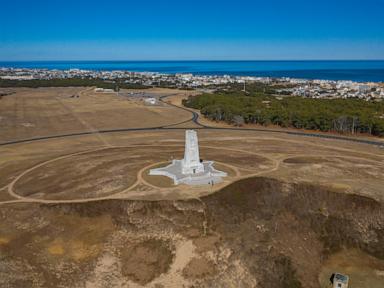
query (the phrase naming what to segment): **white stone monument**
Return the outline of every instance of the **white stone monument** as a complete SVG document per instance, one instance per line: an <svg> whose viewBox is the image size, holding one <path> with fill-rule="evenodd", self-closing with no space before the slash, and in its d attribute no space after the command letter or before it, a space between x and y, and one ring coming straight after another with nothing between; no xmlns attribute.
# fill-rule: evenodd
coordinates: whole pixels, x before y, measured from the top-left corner
<svg viewBox="0 0 384 288"><path fill-rule="evenodd" d="M186 131L185 140L186 138L185 147L184 158L182 164L182 173L185 174L190 174L203 173L204 171L204 166L200 161L199 149L198 144L198 140L196 131L192 130L188 130Z"/></svg>
<svg viewBox="0 0 384 288"><path fill-rule="evenodd" d="M200 159L198 141L197 133L193 130L187 130L185 138L185 146L184 159L180 160L173 160L171 164L165 167L150 170L149 175L162 175L173 179L175 186L182 183L190 185L212 185L221 182L223 177L227 176L227 173L216 170L213 166L214 161L206 161L202 162Z"/></svg>

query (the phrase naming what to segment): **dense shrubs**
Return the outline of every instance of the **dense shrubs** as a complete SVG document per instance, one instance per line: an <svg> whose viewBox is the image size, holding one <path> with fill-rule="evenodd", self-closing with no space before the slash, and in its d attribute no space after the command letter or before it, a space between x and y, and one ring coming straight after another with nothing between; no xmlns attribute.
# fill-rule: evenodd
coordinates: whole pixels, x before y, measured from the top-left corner
<svg viewBox="0 0 384 288"><path fill-rule="evenodd" d="M201 110L201 113L210 119L218 121L223 121L237 125L242 122L266 125L278 125L282 127L290 127L323 131L335 131L341 133L366 133L378 136L384 136L384 102L379 102L367 101L356 99L315 99L296 97L286 97L280 100L270 95L258 92L246 94L239 92L222 92L211 94L203 94L195 97L191 97L183 102L185 106Z"/></svg>

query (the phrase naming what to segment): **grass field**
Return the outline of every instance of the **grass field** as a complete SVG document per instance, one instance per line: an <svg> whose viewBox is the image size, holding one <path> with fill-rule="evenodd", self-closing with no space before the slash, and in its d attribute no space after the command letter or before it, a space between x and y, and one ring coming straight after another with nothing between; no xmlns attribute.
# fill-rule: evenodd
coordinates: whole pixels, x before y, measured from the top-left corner
<svg viewBox="0 0 384 288"><path fill-rule="evenodd" d="M0 146L0 287L289 287L327 288L330 273L335 270L349 274L352 282L362 288L381 288L384 278L384 210L383 205L384 151L375 146L329 139L322 139L267 132L205 129L198 130L201 159L217 161L215 168L229 172L224 182L212 186L174 186L168 178L148 176L149 169L183 157L184 130L158 130L120 132L64 137ZM93 129L127 127L149 127L183 122L191 118L191 113L171 106L147 107L139 99L121 99L112 94L98 94L78 88L39 89L20 89L0 100L1 125L5 132L0 136L3 141ZM162 90L151 92L160 95L185 92ZM188 121L178 127L190 127ZM67 97L79 93L79 98ZM36 126L19 125L28 122Z"/></svg>
<svg viewBox="0 0 384 288"><path fill-rule="evenodd" d="M47 88L29 89L18 88L13 95L1 97L0 102L0 142L37 137L100 130L130 128L136 128L155 127L172 124L188 120L191 116L188 112L168 106L147 106L141 101L139 96L125 97L118 97L114 94L100 93L95 93L93 88ZM182 93L163 89L151 89L144 91L149 95L156 97L173 93Z"/></svg>

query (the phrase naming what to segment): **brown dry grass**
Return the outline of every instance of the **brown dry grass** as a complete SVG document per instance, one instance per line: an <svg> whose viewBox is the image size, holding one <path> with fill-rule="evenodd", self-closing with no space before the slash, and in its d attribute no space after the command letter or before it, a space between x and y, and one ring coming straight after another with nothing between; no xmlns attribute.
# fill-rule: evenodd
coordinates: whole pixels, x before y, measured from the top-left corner
<svg viewBox="0 0 384 288"><path fill-rule="evenodd" d="M183 272L184 277L192 279L200 279L209 277L215 275L217 272L215 265L213 262L204 258L193 258L189 263L184 269Z"/></svg>
<svg viewBox="0 0 384 288"><path fill-rule="evenodd" d="M374 288L379 287L384 264L384 250L381 244L384 234L383 204L369 198L332 191L323 186L286 182L270 178L257 177L235 183L219 192L197 200L169 201L128 201L114 200L75 204L42 205L34 203L5 205L0 211L0 250L1 256L0 285L7 287L25 287L30 280L37 287L78 287L89 281L94 287L121 286L135 287L132 282L152 287L157 285L170 286L230 287L235 283L240 287L296 287L300 284L315 288L321 287L318 280L322 281L334 270L350 274L352 283L367 283Z"/></svg>
<svg viewBox="0 0 384 288"><path fill-rule="evenodd" d="M146 106L142 103L125 97L118 97L114 94L94 93L92 89L87 88L44 88L32 89L21 88L14 89L16 93L0 99L0 128L1 132L0 142L10 141L35 137L74 133L89 131L128 128L135 128L154 127L173 124L187 120L191 118L190 113L170 106L156 106L152 107ZM145 92L157 95L163 95L171 92L167 90L149 90ZM72 95L79 95L79 98L71 98Z"/></svg>
<svg viewBox="0 0 384 288"><path fill-rule="evenodd" d="M72 156L52 162L38 168L23 176L16 184L14 188L16 194L37 199L54 199L58 200L69 199L83 199L88 198L103 197L120 192L134 184L137 178L137 174L142 167L154 162L164 161L169 157L174 148L140 147L122 147L120 148L108 148L92 152Z"/></svg>
<svg viewBox="0 0 384 288"><path fill-rule="evenodd" d="M384 200L382 192L384 157L383 150L370 146L334 141L284 135L253 132L230 131L198 130L202 159L220 162L238 167L242 176L260 172L265 173L277 165L278 169L268 174L281 179L321 183L336 187L351 187L354 192L372 196ZM50 199L70 199L89 198L114 194L127 188L135 181L137 172L146 166L174 158L179 159L183 158L184 131L150 131L104 134L104 139L113 146L138 145L142 148L115 148L60 160L41 167L23 176L16 184L15 189L17 193ZM0 172L0 185L10 184L12 179L28 168L47 160L76 152L100 148L99 142L93 135L78 137L73 137L21 144L10 147L1 147ZM168 199L177 195L192 195L204 195L211 192L202 190L197 193L188 194L183 192L188 187L181 187L181 190L158 196ZM141 193L139 199L145 199L146 195L152 199L156 199L156 190L149 193ZM6 190L1 190L2 199L11 201ZM288 164L291 160L283 159L304 159L303 163ZM217 166L217 168L233 174L224 167ZM44 146L44 154L40 148ZM317 160L322 158L322 164ZM151 143L152 147L145 147Z"/></svg>
<svg viewBox="0 0 384 288"><path fill-rule="evenodd" d="M140 199L153 201L114 200L64 204L43 204L33 203L1 204L0 216L0 287L29 287L31 282L36 287L78 287L96 279L91 286L100 287L132 285L130 281L167 287L176 282L178 286L225 287L231 286L244 287L296 287L298 281L315 288L332 270L349 273L356 283L366 283L376 288L382 278L384 253L382 243L384 235L383 205L384 151L376 147L339 141L246 131L198 130L202 158L221 162L238 167L243 176L255 173L265 173L260 177L243 180L214 193L206 187L194 188L183 186L155 189L130 190L124 195L129 199ZM137 172L151 164L183 157L184 131L137 131L133 132L104 134L102 139L111 145L122 146L66 158L41 167L24 176L15 184L16 192L35 197L62 199L93 197L121 191L134 182ZM99 137L89 135L0 147L0 185L7 185L20 173L44 161L68 154L102 147ZM178 258L173 249L179 242L192 244L186 246L193 260L184 262L174 271L172 265ZM26 100L25 105L32 111L15 113L21 120L39 112L39 107ZM75 116L85 113L87 109L82 105L76 109ZM62 124L54 122L45 130L51 132ZM3 189L1 199L8 199L7 189ZM215 168L223 170L228 167L219 163ZM228 170L230 183L235 172ZM96 112L112 107L96 107ZM109 260L99 267L105 256ZM128 126L135 122L140 120L129 120ZM137 145L134 149L124 146ZM14 111L24 111L16 107Z"/></svg>

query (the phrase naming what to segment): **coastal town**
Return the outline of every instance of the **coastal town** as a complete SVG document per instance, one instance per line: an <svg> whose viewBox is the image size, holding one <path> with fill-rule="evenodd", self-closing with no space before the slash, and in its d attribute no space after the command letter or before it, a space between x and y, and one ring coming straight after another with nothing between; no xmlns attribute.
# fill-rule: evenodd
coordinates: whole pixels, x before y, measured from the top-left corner
<svg viewBox="0 0 384 288"><path fill-rule="evenodd" d="M247 85L253 83L260 83L267 84L278 87L276 90L276 96L282 97L291 96L298 96L308 98L321 98L325 99L348 98L354 98L380 101L384 99L384 83L372 82L365 83L346 80L333 80L299 79L284 77L280 78L224 75L196 75L189 73L168 74L153 72L135 72L119 70L111 71L106 71L75 69L64 70L52 69L0 68L0 80L16 80L20 81L37 80L70 79L74 78L81 79L95 79L113 83L117 81L120 83L138 85L145 87L163 87L195 89L212 89L225 88L225 85L234 84L240 84L244 86L244 92L246 92Z"/></svg>

